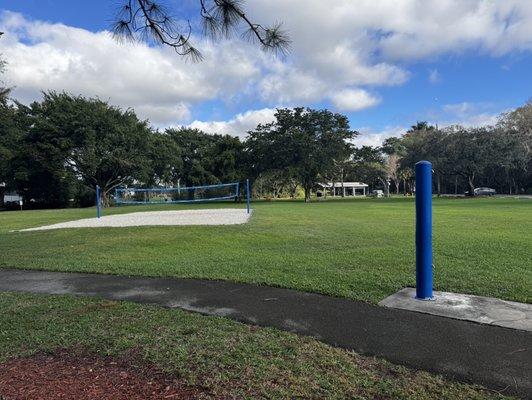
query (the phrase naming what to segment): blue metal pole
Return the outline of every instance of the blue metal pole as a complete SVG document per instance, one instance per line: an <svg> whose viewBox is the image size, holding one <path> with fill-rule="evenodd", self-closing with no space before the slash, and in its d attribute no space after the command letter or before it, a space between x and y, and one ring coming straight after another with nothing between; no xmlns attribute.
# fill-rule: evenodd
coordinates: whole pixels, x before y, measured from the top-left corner
<svg viewBox="0 0 532 400"><path fill-rule="evenodd" d="M97 218L100 218L101 214L101 208L100 210L101 205L100 194L100 189L99 185L96 185L96 204L97 214Z"/></svg>
<svg viewBox="0 0 532 400"><path fill-rule="evenodd" d="M416 298L422 300L429 300L433 299L433 282L432 259L432 164L428 161L419 161L415 166L416 192L416 260Z"/></svg>
<svg viewBox="0 0 532 400"><path fill-rule="evenodd" d="M248 215L250 212L250 190L249 179L246 179L246 194L247 210Z"/></svg>

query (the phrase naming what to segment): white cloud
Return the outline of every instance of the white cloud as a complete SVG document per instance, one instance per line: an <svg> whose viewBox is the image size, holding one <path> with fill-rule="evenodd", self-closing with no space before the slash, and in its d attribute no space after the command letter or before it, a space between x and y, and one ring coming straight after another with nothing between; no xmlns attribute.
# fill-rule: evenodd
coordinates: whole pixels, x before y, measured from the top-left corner
<svg viewBox="0 0 532 400"><path fill-rule="evenodd" d="M466 127L479 127L495 125L499 119L500 113L480 113L464 116L463 118L446 120L441 123L441 127L445 127L453 125L460 125Z"/></svg>
<svg viewBox="0 0 532 400"><path fill-rule="evenodd" d="M468 102L460 102L462 103L447 104L443 106L443 111L447 113L455 114L456 115L463 116L473 111L475 107L472 103Z"/></svg>
<svg viewBox="0 0 532 400"><path fill-rule="evenodd" d="M501 113L508 111L506 110L495 109L493 104L487 103L475 103L466 101L461 103L447 104L442 107L443 114L439 117L443 121L440 126L446 126L458 124L467 127L477 127L491 125L495 125Z"/></svg>
<svg viewBox="0 0 532 400"><path fill-rule="evenodd" d="M497 56L514 51L532 51L532 2L513 0L494 2L490 0L433 0L384 0L377 2L373 0L336 0L332 2L317 0L256 0L248 5L248 11L254 18L271 22L282 19L292 38L292 54L288 61L282 63L274 61L260 80L259 91L263 100L285 104L297 102L314 102L333 97L340 91L353 87L377 87L403 84L410 76L406 62L423 59L431 60L443 54L460 54L466 51ZM433 68L429 78L434 83L441 81L440 72Z"/></svg>
<svg viewBox="0 0 532 400"><path fill-rule="evenodd" d="M480 127L484 126L495 125L500 117L500 113L495 114L485 113L479 113L481 114L472 115L465 119L461 121L461 125L468 127Z"/></svg>
<svg viewBox="0 0 532 400"><path fill-rule="evenodd" d="M178 103L174 105L157 105L145 104L135 107L135 110L138 115L149 116L149 119L159 127L163 128L168 126L175 125L176 121L188 121L191 117L191 112L188 106L183 103Z"/></svg>
<svg viewBox="0 0 532 400"><path fill-rule="evenodd" d="M437 69L433 69L429 70L429 76L428 78L430 83L434 84L442 82L441 81L441 75Z"/></svg>
<svg viewBox="0 0 532 400"><path fill-rule="evenodd" d="M269 15L271 20L280 19L279 15L290 15L285 20L286 26L293 32L298 43L311 48L316 48L322 43L336 43L348 37L351 42L362 43L369 40L371 50L376 42L386 56L404 58L414 56L425 56L474 47L478 47L493 54L499 54L514 50L530 50L532 45L530 20L532 16L532 6L529 1L517 0L494 1L490 0L382 0L378 2L371 0L336 0L332 2L325 2L318 0L255 0L250 12L256 11L256 15Z"/></svg>
<svg viewBox="0 0 532 400"><path fill-rule="evenodd" d="M107 32L93 32L69 26L29 20L18 14L6 12L0 14L0 29L6 32L0 41L0 51L9 61L5 82L16 87L15 96L24 101L39 99L41 90L64 90L89 96L98 96L120 106L133 108L157 125L189 123L196 107L206 102L224 102L236 107L251 104L268 108L279 106L311 105L329 101L340 110L351 111L374 105L380 101L379 87L403 85L410 77L409 65L419 60L432 61L445 54L482 54L495 57L513 52L532 52L532 1L518 0L493 1L489 0L356 0L255 0L246 4L247 13L253 19L267 24L282 20L292 39L292 50L287 59L281 60L262 53L256 46L243 43L237 39L213 44L206 40L196 39L196 44L205 54L205 61L199 64L187 63L169 49L116 43ZM442 79L434 68L429 74L429 80L434 83Z"/></svg>
<svg viewBox="0 0 532 400"><path fill-rule="evenodd" d="M373 95L362 89L346 89L339 92L332 97L332 101L336 108L342 111L357 111L374 106L380 103L380 98Z"/></svg>
<svg viewBox="0 0 532 400"><path fill-rule="evenodd" d="M385 139L392 137L400 137L406 133L409 127L401 126L388 126L379 131L366 127L360 128L359 131L360 134L354 139L353 143L358 147L366 145L369 146L377 147L381 146ZM482 113L463 115L460 119L460 117L451 118L438 123L439 128L443 128L454 125L460 125L466 127L479 127L493 125L497 122L500 114L483 112ZM435 124L435 122L427 121L431 124Z"/></svg>
<svg viewBox="0 0 532 400"><path fill-rule="evenodd" d="M465 101L463 102L443 105L440 109L430 111L425 117L421 116L420 121L425 120L432 125L437 125L442 128L454 125L460 125L466 127L477 127L488 126L496 124L500 115L508 110L497 109L493 104L487 103L478 103ZM399 137L405 134L410 127L404 126L388 126L379 131L368 127L359 128L360 135L354 141L355 145L360 146L364 145L375 146L381 146L384 140L390 137Z"/></svg>
<svg viewBox="0 0 532 400"><path fill-rule="evenodd" d="M256 128L258 124L263 124L271 122L275 120L274 115L275 109L266 108L259 110L251 110L244 113L237 114L235 117L227 121L195 121L188 125L189 127L199 129L208 133L226 134L243 138L247 135L247 132Z"/></svg>
<svg viewBox="0 0 532 400"><path fill-rule="evenodd" d="M223 97L227 101L245 91L248 83L260 75L260 58L255 56L259 51L253 48L237 47L230 42L222 42L217 47L205 41L202 46L206 56L206 61L198 64L187 63L168 48L153 48L138 44L118 44L108 32L92 32L59 24L29 21L17 14L3 13L0 22L1 29L6 32L0 43L0 51L9 62L4 81L15 86L14 96L25 103L39 98L42 90L66 91L93 97L99 97L126 108L133 107L142 118L148 118L157 125L184 122L189 119L191 105Z"/></svg>
<svg viewBox="0 0 532 400"><path fill-rule="evenodd" d="M359 147L362 146L371 146L376 147L381 146L384 140L390 137L399 137L406 133L407 128L400 126L389 126L380 131L375 131L372 129L366 127L359 129L359 135L354 140L354 144Z"/></svg>

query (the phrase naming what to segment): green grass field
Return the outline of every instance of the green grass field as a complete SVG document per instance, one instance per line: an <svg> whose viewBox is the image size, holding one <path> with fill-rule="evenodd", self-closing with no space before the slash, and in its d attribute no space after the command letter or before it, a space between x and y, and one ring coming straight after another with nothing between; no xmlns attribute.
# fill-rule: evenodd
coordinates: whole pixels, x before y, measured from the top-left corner
<svg viewBox="0 0 532 400"><path fill-rule="evenodd" d="M34 232L9 232L13 230L94 216L94 209L72 209L0 213L0 267L8 267L137 275L186 277L219 279L266 284L376 302L404 287L414 285L414 203L412 199L393 198L325 201L307 204L297 201L255 202L251 222L245 225L212 227L159 227L76 229ZM434 199L434 243L435 289L483 295L524 302L532 302L532 200L503 198L483 199ZM138 206L107 209L104 213L121 213L143 210L180 209L184 206ZM208 207L235 207L233 203ZM203 205L193 205L188 208L207 207Z"/></svg>
<svg viewBox="0 0 532 400"><path fill-rule="evenodd" d="M207 391L210 398L253 399L323 398L332 399L447 399L451 400L504 399L497 392L489 392L477 386L451 382L438 376L393 365L385 361L331 347L312 339L272 329L249 326L222 318L204 316L187 312L125 302L113 302L64 296L46 296L0 293L0 363L12 357L29 356L37 352L53 352L57 349L68 349L75 354L79 352L126 358L132 365L153 364L161 370L191 386L198 386Z"/></svg>
<svg viewBox="0 0 532 400"><path fill-rule="evenodd" d="M95 209L75 209L11 212L0 213L0 267L8 267L137 275L207 278L267 284L375 302L403 287L414 285L414 204L411 198L326 201L311 203L284 201L254 203L251 223L239 226L203 227L159 227L76 229L30 232L9 232L18 229L95 216ZM448 381L439 376L396 366L384 361L331 347L312 339L272 329L249 326L225 319L125 302L112 302L71 297L0 293L0 360L63 349L121 357L136 357L139 363L148 362L190 385L199 385L214 397L261 398L490 399L503 397L478 387ZM434 219L435 289L479 294L526 302L532 302L532 202L528 200L494 198L490 199L434 199ZM243 207L233 204L127 207L104 210L105 214L147 210L210 207Z"/></svg>

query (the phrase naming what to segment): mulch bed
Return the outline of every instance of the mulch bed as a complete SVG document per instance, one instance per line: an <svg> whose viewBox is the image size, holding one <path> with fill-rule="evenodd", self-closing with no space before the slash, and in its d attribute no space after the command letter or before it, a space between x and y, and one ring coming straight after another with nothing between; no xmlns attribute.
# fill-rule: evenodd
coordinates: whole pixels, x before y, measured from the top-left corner
<svg viewBox="0 0 532 400"><path fill-rule="evenodd" d="M77 400L94 399L124 400L195 399L207 394L199 388L187 386L177 380L166 375L150 365L135 366L132 360L103 357L84 353L61 350L51 354L39 354L31 357L14 359L0 364L0 400L14 400L25 399L38 400L67 399Z"/></svg>

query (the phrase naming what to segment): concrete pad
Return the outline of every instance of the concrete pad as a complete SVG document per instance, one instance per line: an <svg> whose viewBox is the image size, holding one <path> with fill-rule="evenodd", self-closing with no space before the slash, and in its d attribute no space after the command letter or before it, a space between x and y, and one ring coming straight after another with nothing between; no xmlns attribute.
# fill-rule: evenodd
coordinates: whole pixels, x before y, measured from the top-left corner
<svg viewBox="0 0 532 400"><path fill-rule="evenodd" d="M493 325L532 332L532 304L528 304L502 300L494 298L447 292L434 291L434 301L415 300L415 288L405 288L379 302L381 306L419 312L423 313Z"/></svg>

